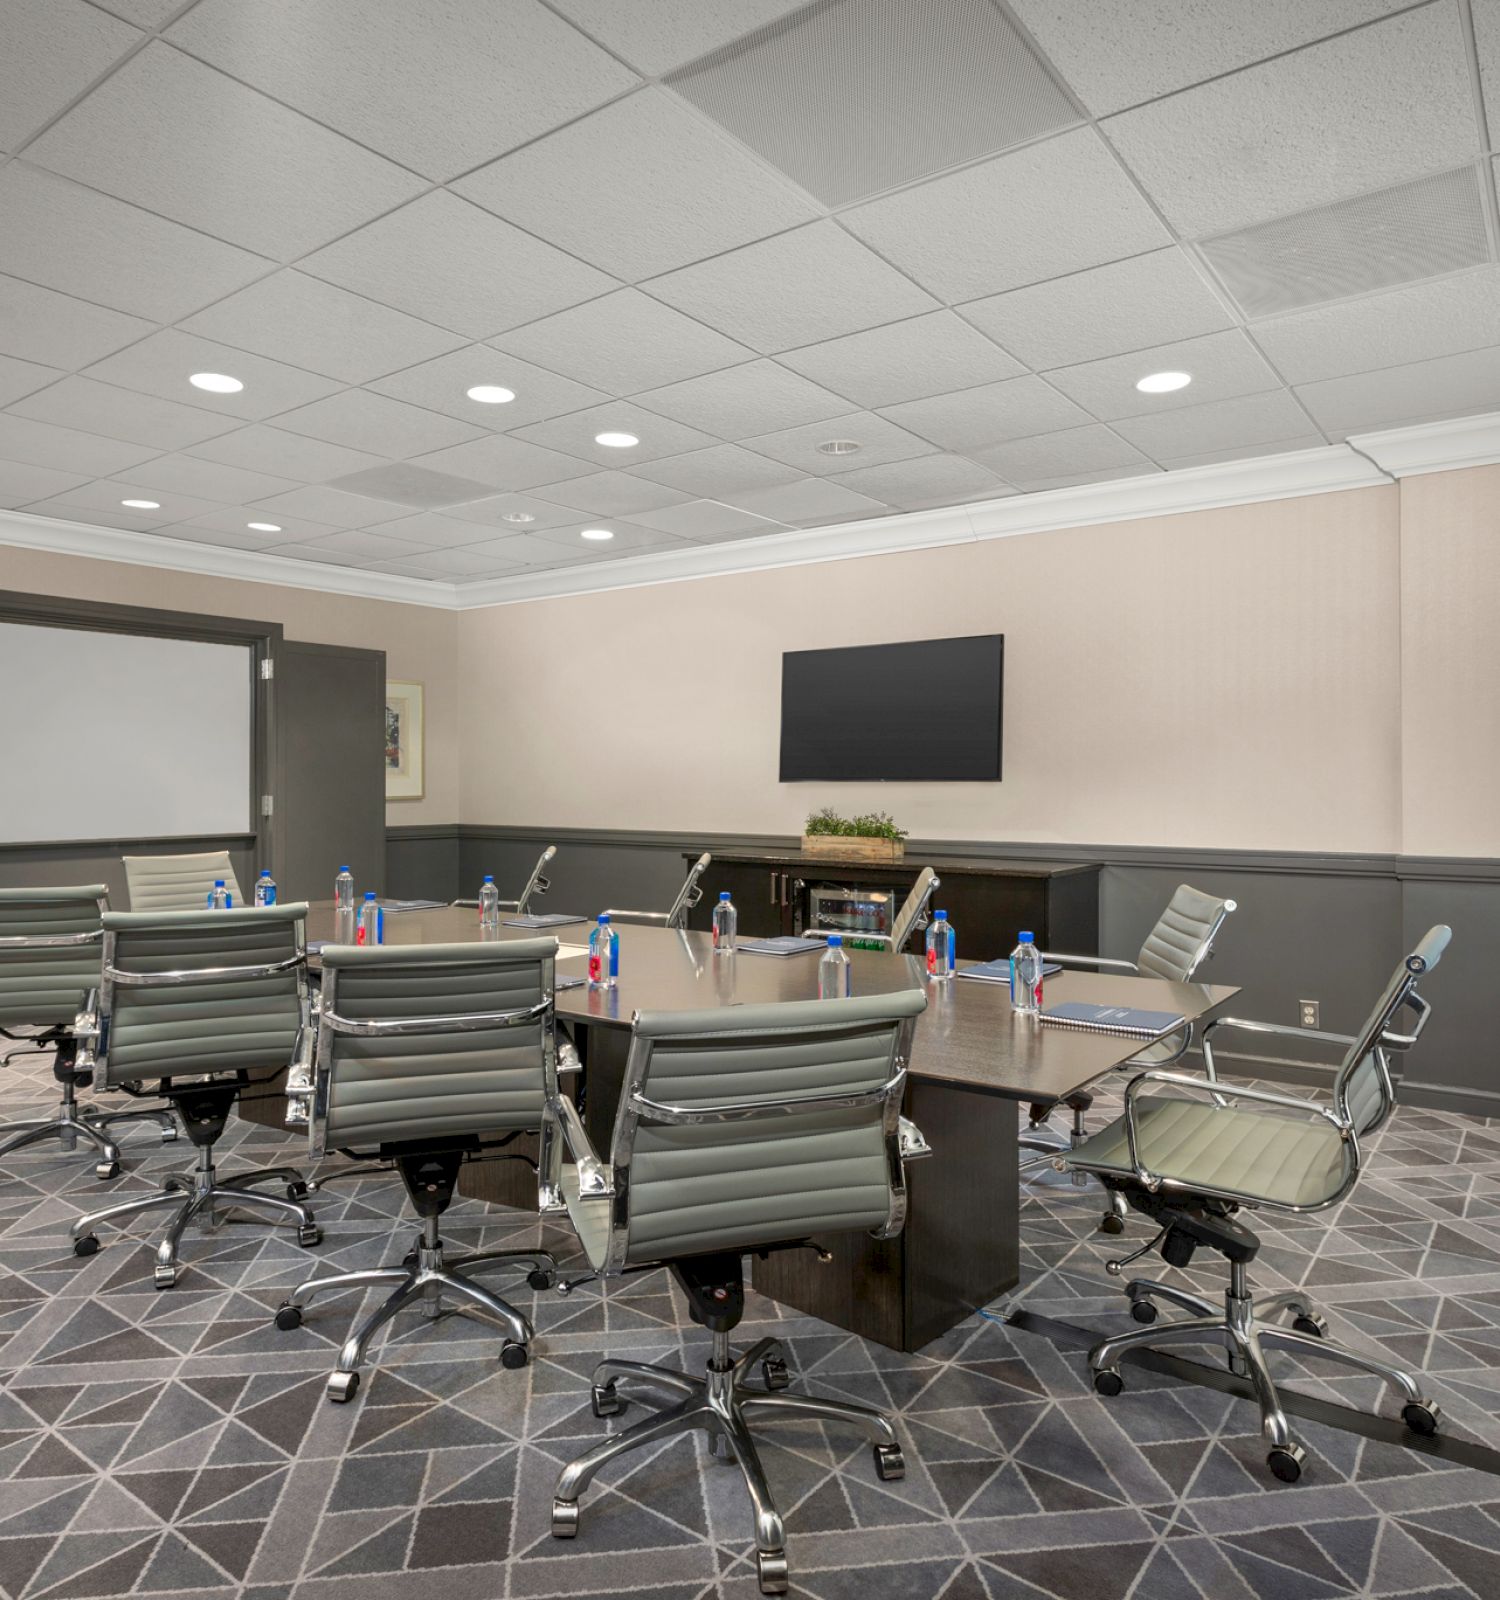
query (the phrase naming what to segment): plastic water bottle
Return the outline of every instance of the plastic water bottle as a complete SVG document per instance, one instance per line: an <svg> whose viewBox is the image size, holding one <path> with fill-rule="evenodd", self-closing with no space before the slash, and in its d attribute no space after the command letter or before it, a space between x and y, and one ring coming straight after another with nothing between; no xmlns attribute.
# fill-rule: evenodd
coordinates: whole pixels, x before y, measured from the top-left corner
<svg viewBox="0 0 1500 1600"><path fill-rule="evenodd" d="M928 979L932 981L946 981L954 975L956 958L956 932L947 919L946 910L936 910L926 933L926 969Z"/></svg>
<svg viewBox="0 0 1500 1600"><path fill-rule="evenodd" d="M349 867L345 865L341 867L335 881L334 890L334 943L345 945L356 943L356 920L354 900L355 891L354 880Z"/></svg>
<svg viewBox="0 0 1500 1600"><path fill-rule="evenodd" d="M357 944L363 946L375 946L383 944L383 911L379 905L375 891L367 891L360 909L356 939Z"/></svg>
<svg viewBox="0 0 1500 1600"><path fill-rule="evenodd" d="M1043 988L1042 957L1035 945L1033 933L1024 931L1019 934L1019 943L1011 955L1010 989L1013 1009L1022 1014L1038 1014L1041 1009Z"/></svg>
<svg viewBox="0 0 1500 1600"><path fill-rule="evenodd" d="M820 959L818 971L819 999L840 999L848 997L851 992L851 975L849 959L844 952L842 936L835 934L828 937L825 951Z"/></svg>
<svg viewBox="0 0 1500 1600"><path fill-rule="evenodd" d="M232 906L232 896L227 892L225 880L215 880L214 888L208 894L206 904L209 909L226 909Z"/></svg>
<svg viewBox="0 0 1500 1600"><path fill-rule="evenodd" d="M611 925L609 914L605 913L598 916L596 928L591 932L589 943L588 968L589 987L602 988L614 988L617 983L619 967L619 935Z"/></svg>
<svg viewBox="0 0 1500 1600"><path fill-rule="evenodd" d="M277 900L277 886L268 869L262 869L254 887L254 901L256 906L260 907L276 905Z"/></svg>
<svg viewBox="0 0 1500 1600"><path fill-rule="evenodd" d="M721 891L712 916L712 940L715 953L732 954L736 951L737 935L737 914L729 891Z"/></svg>
<svg viewBox="0 0 1500 1600"><path fill-rule="evenodd" d="M494 883L492 875L485 874L478 896L479 922L481 934L498 934L500 923L498 890Z"/></svg>

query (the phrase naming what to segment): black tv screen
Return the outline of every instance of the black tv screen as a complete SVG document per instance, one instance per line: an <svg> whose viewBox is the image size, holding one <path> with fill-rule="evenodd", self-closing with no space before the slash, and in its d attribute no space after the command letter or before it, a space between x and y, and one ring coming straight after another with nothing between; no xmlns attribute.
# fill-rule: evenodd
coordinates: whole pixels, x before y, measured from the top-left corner
<svg viewBox="0 0 1500 1600"><path fill-rule="evenodd" d="M993 781L1001 778L1002 703L1004 636L998 634L856 647L788 652L783 655L780 760L780 781Z"/></svg>

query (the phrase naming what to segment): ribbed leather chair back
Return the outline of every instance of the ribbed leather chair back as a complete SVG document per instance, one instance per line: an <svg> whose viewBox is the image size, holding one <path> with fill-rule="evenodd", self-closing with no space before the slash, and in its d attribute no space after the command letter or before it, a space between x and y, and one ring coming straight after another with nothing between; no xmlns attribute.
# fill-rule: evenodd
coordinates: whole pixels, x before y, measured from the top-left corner
<svg viewBox="0 0 1500 1600"><path fill-rule="evenodd" d="M123 856L131 912L192 911L205 909L208 897L217 879L223 879L237 909L245 903L226 850L198 854L174 856Z"/></svg>
<svg viewBox="0 0 1500 1600"><path fill-rule="evenodd" d="M891 948L898 952L903 950L923 912L938 880L933 868L925 866L919 874L911 890L902 905L893 923L891 933Z"/></svg>
<svg viewBox="0 0 1500 1600"><path fill-rule="evenodd" d="M304 1010L307 977L302 950L305 903L263 909L105 914L104 1008L108 1022L103 1055L109 1084L173 1075L284 1068L290 1063ZM253 969L287 962L286 970L265 977L234 977L233 968ZM207 981L175 981L168 974L230 969L224 976Z"/></svg>
<svg viewBox="0 0 1500 1600"><path fill-rule="evenodd" d="M545 1015L511 1026L429 1029L364 1037L338 1032L326 1015L319 1032L318 1072L327 1074L327 1144L355 1147L537 1128L543 1123L546 1052L552 1048L552 999L557 941L551 937L507 942L371 948L325 947L323 1011L353 1023L457 1019L486 1013L521 1012L546 1004Z"/></svg>
<svg viewBox="0 0 1500 1600"><path fill-rule="evenodd" d="M100 986L102 950L101 914L108 894L104 884L69 887L0 889L0 1027L16 1025L39 1026L72 1022L82 1008L88 992ZM68 944L8 943L13 940L33 941L66 938Z"/></svg>
<svg viewBox="0 0 1500 1600"><path fill-rule="evenodd" d="M1167 907L1141 948L1137 963L1141 973L1172 981L1187 981L1211 951L1214 938L1225 917L1234 907L1232 901L1215 898L1184 884L1178 887Z"/></svg>
<svg viewBox="0 0 1500 1600"><path fill-rule="evenodd" d="M900 1162L892 1161L887 1140L899 1103L673 1124L632 1109L632 1097L687 1110L744 1102L778 1109L790 1097L855 1093L879 1089L904 1067L899 1045L927 1000L921 989L868 997L637 1016L612 1156L617 1183L627 1168L628 1261L653 1261L844 1231L884 1231L892 1217L893 1181L899 1182Z"/></svg>

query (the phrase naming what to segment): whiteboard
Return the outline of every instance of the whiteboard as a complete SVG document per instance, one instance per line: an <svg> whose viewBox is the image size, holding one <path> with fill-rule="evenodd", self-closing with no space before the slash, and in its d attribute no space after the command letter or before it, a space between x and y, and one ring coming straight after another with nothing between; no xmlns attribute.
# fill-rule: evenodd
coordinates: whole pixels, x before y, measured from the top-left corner
<svg viewBox="0 0 1500 1600"><path fill-rule="evenodd" d="M0 843L246 834L251 831L251 760L253 729L252 647L64 627L0 622Z"/></svg>

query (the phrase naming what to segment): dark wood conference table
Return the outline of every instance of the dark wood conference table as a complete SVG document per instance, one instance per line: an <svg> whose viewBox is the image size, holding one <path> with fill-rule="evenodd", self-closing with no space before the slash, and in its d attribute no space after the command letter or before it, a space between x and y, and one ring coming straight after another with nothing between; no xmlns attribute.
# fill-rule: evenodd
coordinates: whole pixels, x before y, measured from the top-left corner
<svg viewBox="0 0 1500 1600"><path fill-rule="evenodd" d="M898 1350L918 1350L1019 1281L1018 1103L1055 1103L1100 1078L1142 1048L1137 1039L1041 1024L1013 1013L1006 985L958 979L928 986L912 957L856 949L850 953L853 992L867 994L925 985L930 1000L916 1027L905 1108L933 1147L933 1156L909 1167L910 1206L906 1228L894 1241L844 1234L824 1240L835 1259L824 1266L808 1251L782 1251L754 1264L754 1286L783 1303ZM577 1043L585 1068L585 1123L597 1150L606 1158L623 1079L632 1017L636 1011L700 1009L816 998L818 956L812 953L781 957L745 953L715 958L709 934L621 924L619 981L612 991L568 986L557 991L555 1008ZM1133 1005L1200 1020L1238 993L1235 987L1067 971L1047 979L1047 999ZM475 908L446 907L386 913L386 945L465 942L480 938ZM484 1163L465 1168L460 1191L506 1205L535 1206L534 1179L520 1163ZM591 919L540 931L501 925L502 941L551 935L559 939L558 977L584 976L587 956L581 951L593 923ZM310 944L330 939L333 931L332 905L312 905L306 931Z"/></svg>

